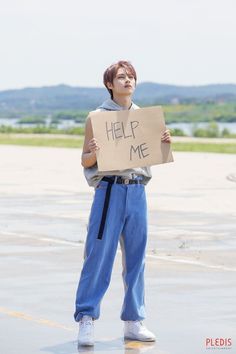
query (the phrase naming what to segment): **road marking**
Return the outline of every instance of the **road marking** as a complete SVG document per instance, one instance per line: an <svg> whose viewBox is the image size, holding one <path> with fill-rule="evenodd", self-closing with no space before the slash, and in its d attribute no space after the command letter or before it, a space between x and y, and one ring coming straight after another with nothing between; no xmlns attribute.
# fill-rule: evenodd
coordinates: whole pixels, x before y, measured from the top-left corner
<svg viewBox="0 0 236 354"><path fill-rule="evenodd" d="M7 315L11 317L32 322L49 327L62 329L68 331L75 332L76 330L75 328L66 326L62 324L46 319L40 318L36 318L28 314L22 312L12 311L2 307L0 307L0 313ZM146 342L144 343L139 341L131 340L124 340L126 341L121 341L121 348L115 348L118 349L122 349L124 345L125 350L126 349L142 349L147 348L149 349L154 347L153 342L152 343ZM110 339L108 338L101 338L99 342L95 342L96 347L99 348L100 345L103 344L102 341L107 341Z"/></svg>
<svg viewBox="0 0 236 354"><path fill-rule="evenodd" d="M64 329L70 331L74 331L75 329L53 321L41 318L35 318L30 315L26 314L22 312L12 311L2 307L0 307L0 313L5 314L12 317L21 319L36 323L50 327Z"/></svg>
<svg viewBox="0 0 236 354"><path fill-rule="evenodd" d="M144 342L133 340L125 340L125 349L138 349L136 348L140 349L142 348L149 349L154 348L155 346L154 342Z"/></svg>
<svg viewBox="0 0 236 354"><path fill-rule="evenodd" d="M175 258L171 256L161 256L149 254L146 254L146 258L149 259L161 260L169 262L184 264L186 264L203 267L211 269L216 269L226 271L231 271L236 272L236 268L233 268L222 265L213 265L202 262L191 260ZM23 234L12 232L3 231L1 232L3 235L10 236L15 236L21 238L29 238L34 239L38 241L48 242L58 244L62 244L70 246L79 247L84 247L84 242L80 242L63 240L54 238L44 237L38 236L36 237L31 235ZM118 249L117 251L120 255L122 251Z"/></svg>
<svg viewBox="0 0 236 354"><path fill-rule="evenodd" d="M52 243L69 245L77 247L77 246L84 245L84 243L76 242L65 240L53 238L41 236L33 236L28 234L23 234L12 232L2 231L4 232L0 232L2 234L8 236L15 236L21 238L26 238L33 239L37 241L49 242Z"/></svg>
<svg viewBox="0 0 236 354"><path fill-rule="evenodd" d="M199 266L214 269L224 270L227 271L231 271L235 272L236 270L236 268L233 268L227 267L223 265L212 265L205 263L197 261L191 260L173 258L163 256L147 255L148 258L158 259L171 262L187 264Z"/></svg>

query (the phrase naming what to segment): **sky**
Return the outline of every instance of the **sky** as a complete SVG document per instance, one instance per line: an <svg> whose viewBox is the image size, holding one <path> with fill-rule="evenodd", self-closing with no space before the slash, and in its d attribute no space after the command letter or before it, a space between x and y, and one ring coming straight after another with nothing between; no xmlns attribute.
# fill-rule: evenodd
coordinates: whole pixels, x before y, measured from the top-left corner
<svg viewBox="0 0 236 354"><path fill-rule="evenodd" d="M109 0L87 1L77 0L0 0L0 90L65 84L75 86L101 87L104 70L111 64L121 59L131 61L137 72L138 82L147 81L179 85L201 85L213 83L236 83L236 23L235 19L236 9L236 0L120 0L116 2Z"/></svg>

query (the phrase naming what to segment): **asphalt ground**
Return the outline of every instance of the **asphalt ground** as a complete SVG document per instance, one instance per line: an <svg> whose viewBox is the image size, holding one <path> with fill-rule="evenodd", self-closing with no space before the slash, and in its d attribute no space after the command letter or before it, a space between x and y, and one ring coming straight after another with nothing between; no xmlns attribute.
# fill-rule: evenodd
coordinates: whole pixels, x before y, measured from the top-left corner
<svg viewBox="0 0 236 354"><path fill-rule="evenodd" d="M95 322L95 345L93 349L77 348L78 324L73 320L75 294L83 261L84 240L88 214L92 199L92 192L87 188L75 159L80 154L75 150L70 150L35 148L1 147L0 176L0 354L37 354L42 353L69 354L81 352L116 353L199 354L211 351L236 353L236 311L235 211L235 183L226 178L236 170L233 156L222 158L218 155L190 154L176 154L175 184L171 184L171 167L155 170L152 185L148 190L150 231L146 262L146 302L147 318L144 323L158 336L155 344L123 340L123 324L119 317L123 298L123 288L120 249L117 253L110 286L102 302L100 319ZM217 345L216 339L231 339L232 345ZM205 345L209 338L214 345ZM156 191L156 182L161 190ZM186 175L185 163L189 168ZM213 175L211 166L215 166Z"/></svg>
<svg viewBox="0 0 236 354"><path fill-rule="evenodd" d="M205 342L207 338L232 338L235 343L235 309L236 283L234 271L221 271L203 266L178 263L147 256L146 263L146 298L147 316L146 325L157 334L157 340L155 344L131 341L123 342L123 323L119 318L123 297L123 287L121 277L121 256L118 250L113 273L111 283L102 303L101 316L95 323L95 343L94 352L109 353L169 353L173 354L182 353L202 354L207 350ZM73 321L74 301L75 294L83 257L83 245L58 239L1 233L1 254L0 263L1 283L0 332L1 354L14 354L18 353L31 354L47 353L60 354L69 354L89 351L82 348L77 348L77 340L78 325Z"/></svg>

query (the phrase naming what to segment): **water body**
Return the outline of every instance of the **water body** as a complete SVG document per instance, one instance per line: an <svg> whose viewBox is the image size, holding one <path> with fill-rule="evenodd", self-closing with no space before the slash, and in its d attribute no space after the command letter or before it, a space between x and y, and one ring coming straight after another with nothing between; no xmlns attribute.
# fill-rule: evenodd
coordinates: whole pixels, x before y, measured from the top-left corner
<svg viewBox="0 0 236 354"><path fill-rule="evenodd" d="M193 134L193 130L197 128L201 128L205 129L208 128L209 124L209 122L201 122L197 123L175 123L167 124L168 128L175 129L177 128L180 129L186 134L190 136L194 135ZM236 122L229 123L225 122L218 122L217 124L220 132L222 132L225 128L231 133L236 133Z"/></svg>
<svg viewBox="0 0 236 354"><path fill-rule="evenodd" d="M34 127L38 125L40 125L39 124L19 123L20 119L18 118L0 118L0 126L4 125L5 126L15 127L17 128L21 127L23 128L30 127ZM75 122L74 120L60 120L60 123L56 124L52 124L59 129L66 129L74 127L79 127L83 126L83 124ZM46 118L45 121L45 126L48 127L49 127L51 123L51 119L50 118Z"/></svg>
<svg viewBox="0 0 236 354"><path fill-rule="evenodd" d="M207 128L209 124L209 122L204 122L194 123L190 122L192 123L175 123L167 124L168 128L174 129L175 128L181 129L184 133L190 136L194 135L193 134L193 129L200 128ZM14 118L0 118L0 126L2 125L14 127L33 127L38 125L36 124L19 124L20 119ZM76 127L80 127L84 125L80 123L77 123L73 120L61 120L59 124L55 125L59 129L66 129ZM229 123L225 122L218 122L217 124L220 132L222 132L225 128L229 130L230 133L236 133L236 122ZM48 118L45 125L48 126L50 125L50 118Z"/></svg>

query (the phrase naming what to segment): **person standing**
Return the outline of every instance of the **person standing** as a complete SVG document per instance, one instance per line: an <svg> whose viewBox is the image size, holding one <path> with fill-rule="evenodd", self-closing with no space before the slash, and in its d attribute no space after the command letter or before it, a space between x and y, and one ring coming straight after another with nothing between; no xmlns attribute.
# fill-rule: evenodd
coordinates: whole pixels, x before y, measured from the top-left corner
<svg viewBox="0 0 236 354"><path fill-rule="evenodd" d="M90 214L85 249L85 257L76 294L74 320L79 323L78 345L94 346L94 321L100 317L100 304L109 285L115 256L119 242L122 250L123 278L125 294L120 318L124 321L124 338L143 341L156 341L155 335L144 326L143 321L145 317L144 282L145 253L147 238L147 208L145 190L145 186L150 180L152 176L150 167L133 168L120 171L114 171L98 172L96 152L99 148L99 143L93 136L91 121L88 115L85 128L85 137L82 155L82 161L85 177L89 185L95 188L95 192ZM122 60L108 67L104 72L103 81L110 95L110 99L106 100L96 111L113 111L139 109L137 105L132 102L132 96L136 87L137 77L135 69L130 62ZM162 142L171 143L171 138L169 130L165 130L162 135Z"/></svg>

